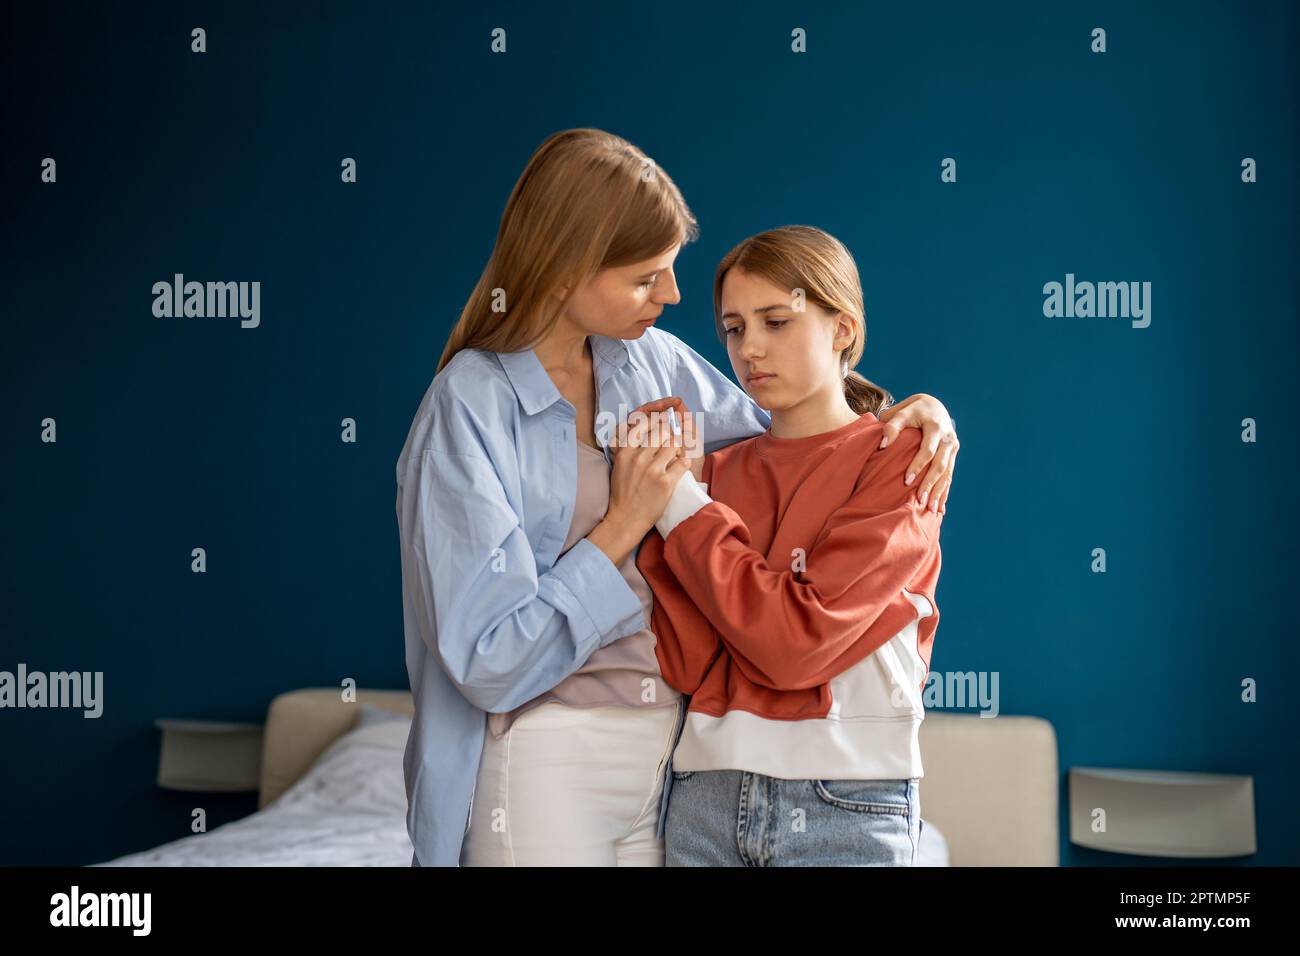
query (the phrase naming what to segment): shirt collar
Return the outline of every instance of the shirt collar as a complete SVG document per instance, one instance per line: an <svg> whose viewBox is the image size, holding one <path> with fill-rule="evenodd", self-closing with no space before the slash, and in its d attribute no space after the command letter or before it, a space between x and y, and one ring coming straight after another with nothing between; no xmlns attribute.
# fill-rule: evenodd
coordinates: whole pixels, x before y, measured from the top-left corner
<svg viewBox="0 0 1300 956"><path fill-rule="evenodd" d="M520 351L495 353L512 385L524 412L531 416L563 398L532 348ZM592 334L588 337L591 342L597 382L601 384L612 374L630 364L633 368L637 367L624 340Z"/></svg>

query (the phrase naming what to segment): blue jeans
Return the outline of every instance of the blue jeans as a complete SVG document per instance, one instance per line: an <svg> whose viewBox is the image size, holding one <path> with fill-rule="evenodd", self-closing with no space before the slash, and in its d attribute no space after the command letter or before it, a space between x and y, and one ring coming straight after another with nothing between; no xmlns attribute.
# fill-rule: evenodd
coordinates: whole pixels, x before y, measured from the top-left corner
<svg viewBox="0 0 1300 956"><path fill-rule="evenodd" d="M665 832L665 866L914 866L921 828L918 778L885 780L788 780L740 770L674 771Z"/></svg>

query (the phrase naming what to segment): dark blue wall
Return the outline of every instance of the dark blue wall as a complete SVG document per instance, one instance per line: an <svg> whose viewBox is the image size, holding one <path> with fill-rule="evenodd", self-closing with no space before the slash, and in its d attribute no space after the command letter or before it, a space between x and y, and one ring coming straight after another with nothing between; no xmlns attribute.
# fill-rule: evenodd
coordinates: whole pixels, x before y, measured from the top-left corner
<svg viewBox="0 0 1300 956"><path fill-rule="evenodd" d="M784 223L815 223L843 239L859 259L870 335L861 370L900 397L924 390L944 399L963 443L945 528L935 671L998 671L1002 713L1042 715L1057 727L1062 771L1062 863L1158 862L1077 851L1067 841L1065 770L1074 764L1254 774L1261 864L1298 863L1295 738L1285 718L1297 661L1289 487L1298 470L1291 398L1297 350L1297 8L1289 2L1002 4L656 4L305 4L20 4L5 15L4 196L0 669L104 671L105 716L85 721L77 711L1 711L0 864L84 864L187 835L193 797L155 789L158 716L260 721L273 694L306 685L405 687L393 465L449 330L489 253L504 200L532 150L555 129L593 125L627 136L673 175L702 223L702 238L678 258L683 300L662 322L730 372L710 317L711 270L744 235ZM178 271L193 279L262 281L261 327L241 330L236 319L155 319L150 286ZM1042 286L1069 273L1088 280L1152 282L1152 321L1044 318ZM204 799L212 826L252 809L252 798ZM358 158L359 183L340 183L342 157ZM190 53L191 27L207 28L209 52ZM58 184L38 181L43 157L58 159ZM808 53L790 53L791 28L808 30ZM957 158L958 183L939 182L942 158ZM488 51L495 26L509 31L505 56ZM40 442L40 421L58 419L58 444ZM342 418L357 419L359 442L339 442ZM207 548L208 573L190 573L193 547ZM1108 53L1089 52L1095 26L1108 30ZM1242 418L1258 419L1258 443L1241 442ZM1258 680L1258 703L1240 702L1242 679ZM1240 162L1255 157L1260 181L1243 184ZM1095 547L1107 549L1108 573L1090 573Z"/></svg>

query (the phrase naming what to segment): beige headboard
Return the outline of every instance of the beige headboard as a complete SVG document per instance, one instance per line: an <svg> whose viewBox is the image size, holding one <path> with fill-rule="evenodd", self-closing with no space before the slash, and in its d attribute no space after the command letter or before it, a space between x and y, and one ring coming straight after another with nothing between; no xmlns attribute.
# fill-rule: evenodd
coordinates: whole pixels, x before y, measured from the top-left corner
<svg viewBox="0 0 1300 956"><path fill-rule="evenodd" d="M924 771L920 792L923 819L939 829L947 841L952 866L1059 866L1059 776L1056 738L1053 726L1043 718L1019 716L980 717L976 715L929 711L921 727L920 741ZM270 705L264 735L259 806L263 808L299 779L334 739L353 728L360 703L366 703L408 715L414 713L411 692L404 690L357 690L357 703L344 703L338 688L315 688L291 691L275 698Z"/></svg>
<svg viewBox="0 0 1300 956"><path fill-rule="evenodd" d="M981 717L975 714L928 711L921 726L920 741L924 774L920 784L921 817L937 826L948 842L951 866L1059 866L1059 826L1060 816L1058 754L1054 726L1044 718L1025 716Z"/></svg>
<svg viewBox="0 0 1300 956"><path fill-rule="evenodd" d="M355 702L344 702L341 688L307 688L279 694L270 704L264 731L260 772L259 809L265 807L301 778L332 741L352 729L356 722L360 704L366 704L409 715L413 715L413 698L408 690L357 689Z"/></svg>

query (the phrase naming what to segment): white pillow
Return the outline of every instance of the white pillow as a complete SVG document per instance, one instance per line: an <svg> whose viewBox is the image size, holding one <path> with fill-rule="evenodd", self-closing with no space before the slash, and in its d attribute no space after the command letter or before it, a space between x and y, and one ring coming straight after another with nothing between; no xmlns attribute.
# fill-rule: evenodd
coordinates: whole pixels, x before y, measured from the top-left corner
<svg viewBox="0 0 1300 956"><path fill-rule="evenodd" d="M326 812L395 814L399 819L405 819L407 804L402 760L412 720L404 715L393 715L399 719L376 719L355 727L332 742L301 779L294 783L272 806L318 813Z"/></svg>

